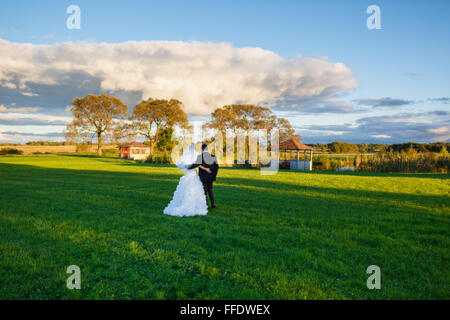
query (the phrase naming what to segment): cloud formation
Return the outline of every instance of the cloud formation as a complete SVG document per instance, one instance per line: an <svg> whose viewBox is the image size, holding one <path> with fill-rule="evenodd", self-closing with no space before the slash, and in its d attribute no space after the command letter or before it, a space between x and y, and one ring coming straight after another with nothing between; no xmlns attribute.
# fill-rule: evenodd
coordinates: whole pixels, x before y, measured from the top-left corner
<svg viewBox="0 0 450 320"><path fill-rule="evenodd" d="M14 43L0 39L0 90L19 101L7 101L2 103L30 101L42 101L63 109L72 99L74 93L119 92L142 100L149 97L178 98L184 103L186 112L193 114L208 114L216 108L227 104L238 103L250 103L299 109L306 108L310 111L326 106L328 112L340 112L345 106L339 99L339 95L348 90L355 88L357 84L352 71L342 63L331 62L325 57L299 57L292 59L286 59L271 51L255 47L237 48L227 43L159 41L132 41L121 43L78 43L68 42L49 45L24 43Z"/></svg>
<svg viewBox="0 0 450 320"><path fill-rule="evenodd" d="M8 143L12 142L19 143L25 143L29 141L63 141L64 138L61 132L34 133L18 131L12 131L4 130L0 129L0 143Z"/></svg>
<svg viewBox="0 0 450 320"><path fill-rule="evenodd" d="M29 115L17 115L1 114L0 112L0 125L15 126L65 126L73 119L69 117L61 117L49 115L39 115L33 116Z"/></svg>
<svg viewBox="0 0 450 320"><path fill-rule="evenodd" d="M364 142L381 143L416 142L441 142L450 140L450 112L442 110L419 113L401 113L388 115L374 116L361 118L352 123L337 125L314 125L298 127L306 142L329 142L337 140L342 141L359 143Z"/></svg>
<svg viewBox="0 0 450 320"><path fill-rule="evenodd" d="M372 99L361 99L353 100L360 105L364 105L374 107L374 108L379 107L393 107L407 105L411 104L414 102L408 100L400 99L396 99L388 97L382 97L384 98Z"/></svg>
<svg viewBox="0 0 450 320"><path fill-rule="evenodd" d="M446 104L450 103L450 98L448 97L443 97L439 98L430 98L429 101L440 103Z"/></svg>
<svg viewBox="0 0 450 320"><path fill-rule="evenodd" d="M3 105L0 105L0 113L34 113L38 111L38 108L20 107L7 107Z"/></svg>

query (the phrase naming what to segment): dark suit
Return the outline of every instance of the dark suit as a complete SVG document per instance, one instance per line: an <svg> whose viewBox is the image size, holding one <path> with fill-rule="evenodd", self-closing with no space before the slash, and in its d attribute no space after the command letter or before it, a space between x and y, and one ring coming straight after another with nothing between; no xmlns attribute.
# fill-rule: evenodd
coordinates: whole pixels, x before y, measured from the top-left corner
<svg viewBox="0 0 450 320"><path fill-rule="evenodd" d="M195 163L188 167L188 169L192 169L196 168L201 165L211 170L211 174L202 169L199 169L199 176L204 188L205 196L209 196L212 206L215 206L213 188L213 183L216 179L219 167L216 157L212 155L208 152L204 152L196 159Z"/></svg>

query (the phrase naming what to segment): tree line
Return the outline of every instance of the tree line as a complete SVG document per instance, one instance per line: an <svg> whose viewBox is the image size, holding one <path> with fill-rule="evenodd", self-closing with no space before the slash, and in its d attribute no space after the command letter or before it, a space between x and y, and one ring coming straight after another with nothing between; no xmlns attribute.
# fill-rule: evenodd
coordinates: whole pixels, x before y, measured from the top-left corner
<svg viewBox="0 0 450 320"><path fill-rule="evenodd" d="M345 142L335 141L328 144L308 144L312 147L323 152L338 153L363 153L386 152L409 152L413 151L418 152L433 152L438 153L444 150L449 149L450 143L446 142L426 143L416 143L412 142L395 144L368 144L364 143L358 144L349 143Z"/></svg>
<svg viewBox="0 0 450 320"><path fill-rule="evenodd" d="M386 151L391 152L403 152L401 151L407 152L410 150L414 150L418 152L433 152L437 153L442 152L443 149L447 151L450 147L450 143L446 142L426 143L421 143L407 142L409 143L394 144L390 145L387 149Z"/></svg>
<svg viewBox="0 0 450 320"><path fill-rule="evenodd" d="M176 143L172 138L176 127L181 130L181 135L186 135L192 128L184 111L182 102L176 99L159 99L149 98L138 103L134 108L130 116L128 112L128 106L118 98L107 94L95 95L89 94L82 98L75 98L72 102L71 110L75 119L66 128L64 132L67 143L89 142L96 138L98 145L98 155L101 155L101 148L104 141L130 141L139 135L145 137L146 141L150 148L152 153L156 150L171 150ZM204 124L202 128L220 131L225 138L227 130L235 134L254 130L265 129L269 135L274 128L279 130L280 140L295 136L300 139L287 119L275 116L269 108L252 105L227 105L217 109L211 113L211 120Z"/></svg>
<svg viewBox="0 0 450 320"><path fill-rule="evenodd" d="M310 146L322 152L339 153L362 153L373 152L384 151L390 146L387 144L368 144L364 143L358 144L349 143L345 142L336 141L326 144L317 143L315 144L307 144Z"/></svg>
<svg viewBox="0 0 450 320"><path fill-rule="evenodd" d="M153 154L154 150L170 151L177 142L172 139L176 127L180 130L182 136L186 136L192 128L184 111L182 102L176 99L161 99L149 98L138 103L129 114L127 105L118 98L107 94L95 95L89 94L84 97L73 99L71 109L74 119L66 128L64 134L66 139L65 143L91 143L93 139L97 140L98 147L97 152L101 156L101 149L104 141L118 143L135 139L138 135L144 137ZM211 114L211 120L202 125L204 130L214 130L221 133L224 138L228 131L235 135L265 129L268 135L276 128L279 132L279 138L280 142L292 137L300 140L301 136L297 135L287 119L275 116L269 108L250 104L234 104L216 108ZM419 143L383 144L356 144L337 141L327 144L309 144L314 148L323 152L342 153L395 152L405 152L412 150L419 152L439 152L450 147L450 143L433 143L423 144ZM29 142L29 144L41 144L44 142ZM248 139L246 143L248 150Z"/></svg>

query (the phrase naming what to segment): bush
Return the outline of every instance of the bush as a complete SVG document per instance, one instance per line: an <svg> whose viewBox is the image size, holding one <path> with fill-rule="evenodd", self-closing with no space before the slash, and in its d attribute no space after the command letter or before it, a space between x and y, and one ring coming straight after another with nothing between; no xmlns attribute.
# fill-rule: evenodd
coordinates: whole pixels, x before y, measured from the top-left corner
<svg viewBox="0 0 450 320"><path fill-rule="evenodd" d="M76 153L79 153L90 152L91 148L91 144L85 143L79 143L78 145L77 143L76 149Z"/></svg>
<svg viewBox="0 0 450 320"><path fill-rule="evenodd" d="M116 148L108 148L106 149L102 149L102 154L103 156L108 155L113 155L118 154L118 149Z"/></svg>
<svg viewBox="0 0 450 320"><path fill-rule="evenodd" d="M290 169L290 163L289 161L281 160L279 162L279 169Z"/></svg>
<svg viewBox="0 0 450 320"><path fill-rule="evenodd" d="M26 145L33 146L60 146L69 145L72 143L63 142L45 141L29 141L31 142L27 142Z"/></svg>
<svg viewBox="0 0 450 320"><path fill-rule="evenodd" d="M336 141L329 144L328 143L328 148L331 152L336 153L354 153L359 152L360 147L359 149L358 145L350 143Z"/></svg>
<svg viewBox="0 0 450 320"><path fill-rule="evenodd" d="M164 152L156 152L152 154L144 161L147 163L170 164L171 164L171 158L170 153Z"/></svg>
<svg viewBox="0 0 450 320"><path fill-rule="evenodd" d="M0 155L19 155L23 154L23 151L15 148L3 148L1 149L0 150Z"/></svg>
<svg viewBox="0 0 450 320"><path fill-rule="evenodd" d="M252 167L249 161L250 160L245 160L244 163L242 163L238 164L236 159L234 162L234 167L241 168L250 168Z"/></svg>

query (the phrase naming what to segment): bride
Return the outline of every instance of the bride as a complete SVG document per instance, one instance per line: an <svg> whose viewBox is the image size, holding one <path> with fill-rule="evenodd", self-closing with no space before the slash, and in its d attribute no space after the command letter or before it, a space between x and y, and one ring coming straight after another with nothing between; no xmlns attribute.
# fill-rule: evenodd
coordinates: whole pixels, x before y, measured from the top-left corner
<svg viewBox="0 0 450 320"><path fill-rule="evenodd" d="M207 215L207 204L202 183L195 169L185 169L196 161L198 154L195 150L195 146L191 143L184 151L176 165L181 170L185 170L185 174L181 177L172 199L168 205L164 210L164 214L168 215L182 217L182 216ZM198 170L204 170L208 171L209 169L200 165Z"/></svg>

